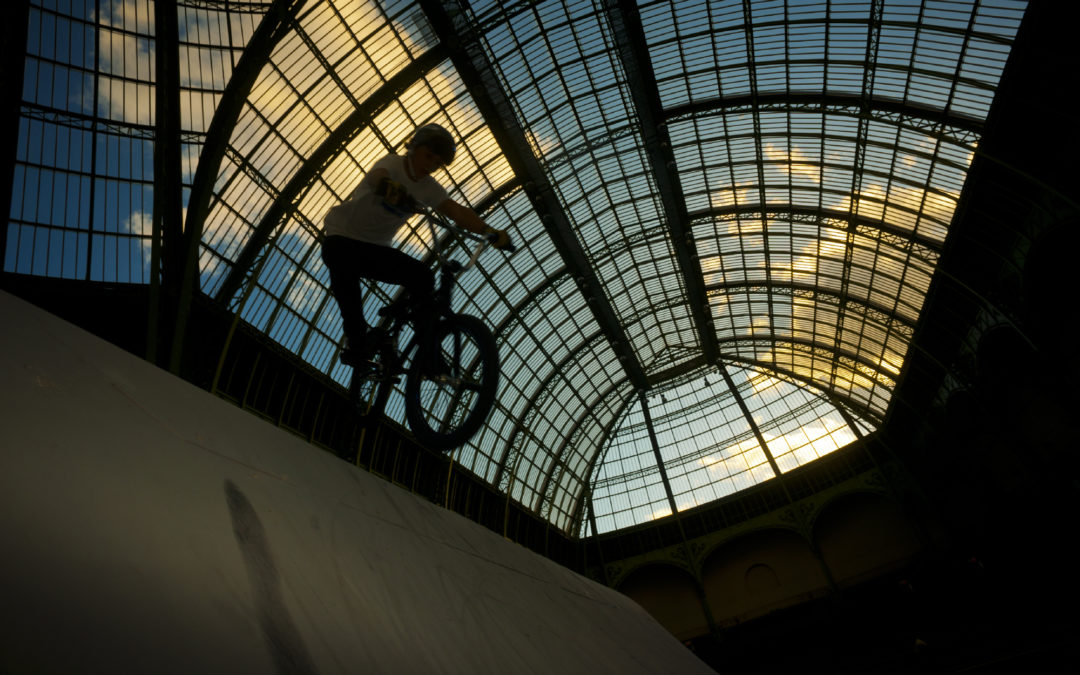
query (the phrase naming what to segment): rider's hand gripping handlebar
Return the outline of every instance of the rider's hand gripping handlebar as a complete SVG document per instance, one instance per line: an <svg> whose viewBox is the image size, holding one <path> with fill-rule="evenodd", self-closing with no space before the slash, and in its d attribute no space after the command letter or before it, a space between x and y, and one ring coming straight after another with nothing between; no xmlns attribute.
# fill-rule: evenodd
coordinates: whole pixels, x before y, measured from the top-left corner
<svg viewBox="0 0 1080 675"><path fill-rule="evenodd" d="M513 247L508 233L504 230L497 229L490 226L485 226L482 236L486 237L493 247L500 249L507 249L513 252Z"/></svg>
<svg viewBox="0 0 1080 675"><path fill-rule="evenodd" d="M432 209L416 203L414 211L426 217L430 226L432 222L437 222L444 228L465 238L474 240L479 242L472 254L469 261L463 268L468 268L474 263L483 249L489 245L509 253L516 253L516 248L511 241L508 233L504 230L499 230L489 226L483 233L478 234L451 223L445 216ZM438 238L432 227L432 234L438 248ZM499 241L504 241L501 246Z"/></svg>

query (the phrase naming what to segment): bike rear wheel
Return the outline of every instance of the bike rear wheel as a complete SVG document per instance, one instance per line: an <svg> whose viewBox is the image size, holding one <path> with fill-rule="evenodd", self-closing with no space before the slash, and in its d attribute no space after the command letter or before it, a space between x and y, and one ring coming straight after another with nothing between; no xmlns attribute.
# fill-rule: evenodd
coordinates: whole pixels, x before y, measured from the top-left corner
<svg viewBox="0 0 1080 675"><path fill-rule="evenodd" d="M449 376L439 379L426 377L423 357L414 358L407 377L405 391L405 412L412 432L423 445L440 450L448 450L464 444L477 432L487 418L493 404L499 377L499 356L494 336L482 321L469 315L451 315L438 322L432 344L439 349L449 368Z"/></svg>

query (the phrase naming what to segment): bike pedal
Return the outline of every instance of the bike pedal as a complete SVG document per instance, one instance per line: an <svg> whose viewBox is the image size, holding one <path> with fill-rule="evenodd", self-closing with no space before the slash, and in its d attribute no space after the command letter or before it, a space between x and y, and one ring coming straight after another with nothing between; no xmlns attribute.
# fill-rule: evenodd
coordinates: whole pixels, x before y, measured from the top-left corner
<svg viewBox="0 0 1080 675"><path fill-rule="evenodd" d="M439 385L455 385L460 384L461 380L448 374L439 374L441 375L429 376L425 379Z"/></svg>

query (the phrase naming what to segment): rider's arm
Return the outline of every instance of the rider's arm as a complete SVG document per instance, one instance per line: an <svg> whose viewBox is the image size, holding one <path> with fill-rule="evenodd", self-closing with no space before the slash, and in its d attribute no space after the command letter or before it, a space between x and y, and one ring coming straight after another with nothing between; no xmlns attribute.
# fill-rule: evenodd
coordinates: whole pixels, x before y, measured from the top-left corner
<svg viewBox="0 0 1080 675"><path fill-rule="evenodd" d="M511 245L508 233L504 230L499 230L489 226L470 208L448 198L436 207L439 212L454 220L456 224L474 233L484 235L493 233L497 235L493 245L497 248L503 248Z"/></svg>
<svg viewBox="0 0 1080 675"><path fill-rule="evenodd" d="M450 218L461 227L477 234L483 234L488 226L472 209L457 202L452 199L447 199L435 207L439 212Z"/></svg>

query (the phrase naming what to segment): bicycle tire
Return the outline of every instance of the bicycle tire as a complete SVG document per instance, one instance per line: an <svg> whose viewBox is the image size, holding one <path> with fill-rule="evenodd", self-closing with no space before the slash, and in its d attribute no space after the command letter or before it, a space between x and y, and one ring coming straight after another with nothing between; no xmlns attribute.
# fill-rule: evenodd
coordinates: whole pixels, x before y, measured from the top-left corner
<svg viewBox="0 0 1080 675"><path fill-rule="evenodd" d="M493 405L499 377L499 356L494 336L482 321L472 316L455 314L438 321L433 342L439 347L451 369L449 381L441 382L426 378L421 358L414 358L407 375L405 391L405 412L411 430L420 443L437 450L448 450L464 444L476 433L486 420Z"/></svg>

